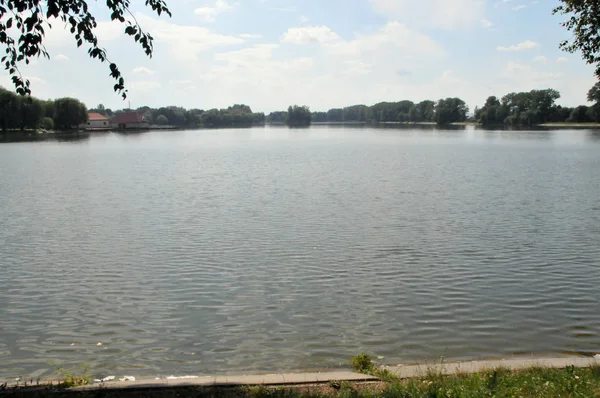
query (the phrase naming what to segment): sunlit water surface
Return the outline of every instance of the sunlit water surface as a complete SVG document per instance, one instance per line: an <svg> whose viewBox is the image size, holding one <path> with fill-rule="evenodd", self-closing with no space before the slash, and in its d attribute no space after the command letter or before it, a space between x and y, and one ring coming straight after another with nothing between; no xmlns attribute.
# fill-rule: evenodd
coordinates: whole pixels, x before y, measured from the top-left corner
<svg viewBox="0 0 600 398"><path fill-rule="evenodd" d="M0 144L0 378L52 376L51 360L74 368L87 363L94 375L129 374L143 376L323 369L344 366L349 357L365 350L391 364L440 358L464 359L518 355L594 354L600 352L600 135L591 131L458 131L321 128L302 130L262 128L241 130L161 132L132 135L98 134L82 140L9 143Z"/></svg>

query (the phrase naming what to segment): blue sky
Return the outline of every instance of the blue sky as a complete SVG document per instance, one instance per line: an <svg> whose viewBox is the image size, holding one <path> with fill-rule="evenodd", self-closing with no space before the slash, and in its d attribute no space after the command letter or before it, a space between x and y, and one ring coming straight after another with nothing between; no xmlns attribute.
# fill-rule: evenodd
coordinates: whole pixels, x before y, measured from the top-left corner
<svg viewBox="0 0 600 398"><path fill-rule="evenodd" d="M289 104L305 104L316 110L355 104L407 99L415 101L453 96L464 98L471 108L483 104L487 96L543 88L555 88L563 94L558 103L571 106L585 103L586 92L595 82L593 68L580 59L580 55L561 52L557 43L571 36L559 24L564 17L551 15L557 0L280 0L166 0L174 17L157 17L139 1L132 8L133 13L146 31L155 37L155 53L152 59L147 58L140 47L122 34L123 27L111 22L102 2L91 2L100 22L97 33L111 60L119 65L126 79L132 108L147 105L155 107L171 105L205 109L245 102L255 110L267 112L286 108ZM77 49L73 39L57 21L46 37L51 60L40 59L21 70L30 78L35 96L42 98L69 96L79 98L91 107L101 103L114 109L128 106L112 90L113 81L108 76L108 67L88 58L85 49ZM7 73L0 74L0 85L11 87Z"/></svg>

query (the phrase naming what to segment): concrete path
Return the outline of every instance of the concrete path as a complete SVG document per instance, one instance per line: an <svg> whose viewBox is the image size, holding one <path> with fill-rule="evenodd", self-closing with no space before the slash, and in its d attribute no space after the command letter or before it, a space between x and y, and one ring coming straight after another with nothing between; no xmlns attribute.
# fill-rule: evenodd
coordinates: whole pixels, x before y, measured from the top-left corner
<svg viewBox="0 0 600 398"><path fill-rule="evenodd" d="M260 375L224 376L204 376L196 377L190 376L152 379L131 381L111 381L103 383L98 383L71 389L75 391L80 391L100 389L129 389L152 388L195 387L203 387L218 386L222 387L233 386L266 385L266 386L283 385L314 384L332 381L366 382L371 381L377 381L377 377L346 371L335 371L337 372L276 374Z"/></svg>

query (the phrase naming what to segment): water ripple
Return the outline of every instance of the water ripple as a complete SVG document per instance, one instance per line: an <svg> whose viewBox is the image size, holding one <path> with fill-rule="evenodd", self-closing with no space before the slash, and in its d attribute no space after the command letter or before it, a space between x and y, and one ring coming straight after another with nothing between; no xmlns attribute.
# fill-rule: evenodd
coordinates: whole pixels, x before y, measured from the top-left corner
<svg viewBox="0 0 600 398"><path fill-rule="evenodd" d="M389 363L432 360L442 356L459 359L534 353L600 353L600 280L599 143L574 140L541 140L471 141L459 135L375 134L370 130L310 130L314 136L299 138L282 129L252 130L243 140L230 131L212 133L192 131L145 134L134 140L114 134L77 143L44 142L0 145L0 377L52 375L47 363L53 360L75 367L88 364L95 375L130 374L145 376L339 367L360 350L384 356Z"/></svg>

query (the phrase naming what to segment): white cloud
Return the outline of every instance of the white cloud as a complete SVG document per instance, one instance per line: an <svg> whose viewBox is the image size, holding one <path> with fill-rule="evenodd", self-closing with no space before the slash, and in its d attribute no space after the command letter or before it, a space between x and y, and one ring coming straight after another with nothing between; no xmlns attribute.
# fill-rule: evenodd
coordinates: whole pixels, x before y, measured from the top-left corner
<svg viewBox="0 0 600 398"><path fill-rule="evenodd" d="M146 93L161 88L162 86L159 82L153 81L133 81L129 83L128 82L128 86L131 92L142 92Z"/></svg>
<svg viewBox="0 0 600 398"><path fill-rule="evenodd" d="M418 21L423 24L432 27L446 29L454 29L469 26L483 19L485 2L481 0L421 0L417 2L410 0L369 0L376 10L391 20L396 20L402 22L411 22Z"/></svg>
<svg viewBox="0 0 600 398"><path fill-rule="evenodd" d="M234 97L238 103L258 104L261 110L273 110L280 109L290 103L297 103L301 102L309 104L307 100L309 93L314 96L315 92L308 89L319 71L315 70L315 59L309 57L289 58L282 59L279 54L275 55L282 45L276 44L258 44L238 50L218 53L214 55L212 65L207 72L196 76L198 86L202 87L210 100L208 104L198 104L197 107L223 107L231 104Z"/></svg>
<svg viewBox="0 0 600 398"><path fill-rule="evenodd" d="M444 54L443 49L432 39L428 36L414 30L410 29L407 25L396 22L390 22L383 27L377 32L370 35L358 35L356 39L349 41L335 41L326 43L326 49L335 54L359 57L372 57L378 52L383 51L382 48L388 48L389 51L398 51L400 48L404 57L416 54L434 56L440 56Z"/></svg>
<svg viewBox="0 0 600 398"><path fill-rule="evenodd" d="M489 28L493 26L493 23L490 21L486 19L482 19L480 22L484 28Z"/></svg>
<svg viewBox="0 0 600 398"><path fill-rule="evenodd" d="M324 43L341 40L339 36L329 28L325 26L315 26L311 27L303 27L289 28L282 38L282 42L298 44L307 44Z"/></svg>
<svg viewBox="0 0 600 398"><path fill-rule="evenodd" d="M47 30L45 35L44 42L47 47L72 46L75 42L74 35L69 32L68 25L60 20L51 17L49 21L52 25L52 28ZM98 21L97 26L94 30L98 38L100 45L108 41L114 41L122 37L123 37L123 25L117 21Z"/></svg>
<svg viewBox="0 0 600 398"><path fill-rule="evenodd" d="M295 70L299 71L311 69L314 64L314 59L306 57L284 60L282 61L273 59L273 52L280 47L276 44L259 44L239 50L215 54L214 59L219 63L213 67L209 78L219 78L214 75L235 76L244 79L250 74L260 75L267 74L264 78L268 80L268 76L276 71ZM236 73L243 70L243 74Z"/></svg>
<svg viewBox="0 0 600 398"><path fill-rule="evenodd" d="M259 39L263 37L262 35L258 34L240 34L239 37L243 39Z"/></svg>
<svg viewBox="0 0 600 398"><path fill-rule="evenodd" d="M273 50L278 48L279 46L275 44L263 44L261 45L257 45L239 50L223 53L215 54L214 59L218 61L225 61L231 64L237 65L252 66L253 63L271 59Z"/></svg>
<svg viewBox="0 0 600 398"><path fill-rule="evenodd" d="M207 22L215 22L217 16L223 13L233 11L234 7L232 6L224 0L216 0L214 6L206 6L194 9L194 13L199 16Z"/></svg>
<svg viewBox="0 0 600 398"><path fill-rule="evenodd" d="M59 54L54 57L54 60L59 61L69 61L70 59L70 58L62 54Z"/></svg>
<svg viewBox="0 0 600 398"><path fill-rule="evenodd" d="M297 10L295 7L269 7L270 11L271 10L282 12L294 13L298 11Z"/></svg>
<svg viewBox="0 0 600 398"><path fill-rule="evenodd" d="M515 61L512 61L507 63L501 76L505 78L515 79L523 82L525 88L529 84L524 82L538 82L542 81L546 84L551 84L563 75L552 72L542 72L535 69L530 65L526 65Z"/></svg>
<svg viewBox="0 0 600 398"><path fill-rule="evenodd" d="M544 63L548 63L548 58L544 56L537 56L533 58L533 62Z"/></svg>
<svg viewBox="0 0 600 398"><path fill-rule="evenodd" d="M569 61L568 58L564 57L560 57L556 59L556 63L567 63Z"/></svg>
<svg viewBox="0 0 600 398"><path fill-rule="evenodd" d="M250 53L246 51L236 51L218 58L228 60L229 66L214 72L213 81L223 80L227 76L249 76L244 80L260 82L263 101L272 109L279 109L282 103L305 103L316 109L325 109L343 104L362 103L369 104L385 100L397 100L400 92L403 98L426 99L429 94L439 95L450 83L448 78L444 78L444 85L437 81L424 92L421 86L405 76L426 67L431 67L433 60L438 60L445 54L441 46L429 37L397 22L390 22L371 34L356 34L353 39L345 40L328 28L323 30L331 40L316 40L313 35L292 35L304 38L300 42L316 42L321 50L314 53L312 58L301 58L281 64L266 57L267 49L256 49ZM289 48L288 41L282 41L280 48L270 49L274 57L280 51L284 54ZM460 87L465 87L462 80L451 93L458 95ZM243 53L248 57L253 54L252 58L238 59ZM239 92L240 82L231 88ZM296 71L292 79L287 73L292 70ZM232 68L231 62L235 62L237 69Z"/></svg>
<svg viewBox="0 0 600 398"><path fill-rule="evenodd" d="M372 72L372 64L361 60L347 60L343 61L343 65L342 74L346 76L354 76L367 75Z"/></svg>
<svg viewBox="0 0 600 398"><path fill-rule="evenodd" d="M33 84L47 84L47 82L43 79L39 77L35 76L26 76L25 78L31 82Z"/></svg>
<svg viewBox="0 0 600 398"><path fill-rule="evenodd" d="M161 51L159 47L162 43L173 58L184 63L185 66L189 66L191 61L195 61L199 59L199 53L204 52L217 47L230 46L245 43L244 39L237 37L224 35L216 33L204 27L175 24L163 19L158 19L141 14L136 14L136 17L139 22L155 38L155 46L157 51Z"/></svg>
<svg viewBox="0 0 600 398"><path fill-rule="evenodd" d="M309 20L306 16L302 15L301 15L299 20L301 24L304 24L308 22Z"/></svg>
<svg viewBox="0 0 600 398"><path fill-rule="evenodd" d="M517 11L518 11L527 7L526 5L519 5L514 7L513 6L512 10Z"/></svg>
<svg viewBox="0 0 600 398"><path fill-rule="evenodd" d="M500 46L496 47L497 51L510 52L519 51L523 51L535 49L541 47L538 43L528 40L518 44L509 46Z"/></svg>
<svg viewBox="0 0 600 398"><path fill-rule="evenodd" d="M133 69L132 72L138 74L145 74L149 76L154 74L156 72L152 70L145 67L137 67Z"/></svg>

